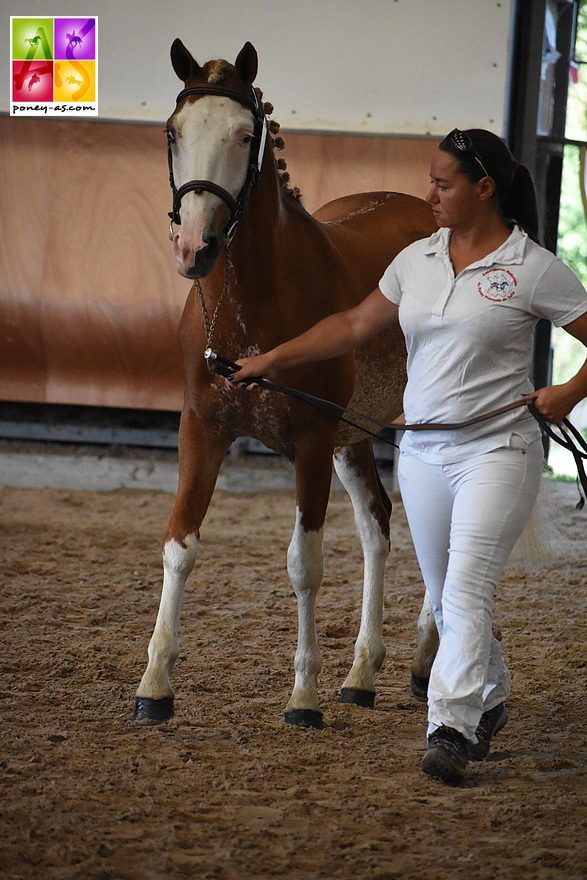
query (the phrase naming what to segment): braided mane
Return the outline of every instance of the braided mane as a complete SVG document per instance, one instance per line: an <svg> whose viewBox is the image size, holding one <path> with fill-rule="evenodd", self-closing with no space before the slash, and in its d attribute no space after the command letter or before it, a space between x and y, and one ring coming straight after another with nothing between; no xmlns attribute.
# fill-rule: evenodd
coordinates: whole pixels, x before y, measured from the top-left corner
<svg viewBox="0 0 587 880"><path fill-rule="evenodd" d="M278 171L278 175L281 187L286 194L295 200L301 200L302 194L298 186L289 186L290 180L290 175L287 169L286 159L280 157L275 159ZM276 136L280 130L280 124L274 120L269 121L270 140L273 150L283 150L285 146L285 142L282 136ZM260 104L263 108L264 113L269 117L273 112L274 108L272 104L268 102L263 102L263 91L259 88L255 86L255 93Z"/></svg>
<svg viewBox="0 0 587 880"><path fill-rule="evenodd" d="M202 68L198 68L198 78L193 82L195 86L203 78L205 82L216 85L230 82L234 84L235 70L233 65L222 59L207 62ZM285 159L281 157L275 159L280 185L285 194L291 198L300 202L302 195L298 186L290 186L290 177ZM285 142L282 136L277 136L280 130L280 124L274 120L269 120L270 140L274 152L284 150ZM274 107L270 102L263 102L263 92L259 87L254 88L257 99L265 114L269 116L273 113Z"/></svg>

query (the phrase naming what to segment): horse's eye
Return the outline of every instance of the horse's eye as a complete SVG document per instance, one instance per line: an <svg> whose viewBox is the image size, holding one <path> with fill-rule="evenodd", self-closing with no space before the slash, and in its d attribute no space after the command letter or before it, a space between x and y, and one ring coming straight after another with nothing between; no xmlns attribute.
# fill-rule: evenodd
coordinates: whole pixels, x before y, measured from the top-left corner
<svg viewBox="0 0 587 880"><path fill-rule="evenodd" d="M244 144L248 144L250 143L252 139L252 135L245 135L243 138L242 143Z"/></svg>
<svg viewBox="0 0 587 880"><path fill-rule="evenodd" d="M170 129L166 129L166 132L168 143L170 146L175 144L176 140L174 131Z"/></svg>

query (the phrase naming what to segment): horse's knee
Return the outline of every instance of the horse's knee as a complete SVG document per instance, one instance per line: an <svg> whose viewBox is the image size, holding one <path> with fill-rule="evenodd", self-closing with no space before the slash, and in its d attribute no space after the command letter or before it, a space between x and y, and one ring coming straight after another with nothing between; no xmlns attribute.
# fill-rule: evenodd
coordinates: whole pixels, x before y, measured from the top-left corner
<svg viewBox="0 0 587 880"><path fill-rule="evenodd" d="M187 534L182 541L172 538L165 541L163 548L163 564L166 574L183 579L187 578L195 563L199 542L196 534Z"/></svg>
<svg viewBox="0 0 587 880"><path fill-rule="evenodd" d="M299 522L300 516L298 510L296 525L287 553L287 567L289 579L295 592L298 597L308 592L314 593L320 586L323 575L323 554L322 550L323 536L323 531L305 531Z"/></svg>

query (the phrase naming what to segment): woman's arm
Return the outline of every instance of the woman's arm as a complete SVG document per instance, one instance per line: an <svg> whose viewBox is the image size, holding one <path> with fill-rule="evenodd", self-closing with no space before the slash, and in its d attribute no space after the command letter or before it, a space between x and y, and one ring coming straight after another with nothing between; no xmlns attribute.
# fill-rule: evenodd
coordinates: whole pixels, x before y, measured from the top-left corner
<svg viewBox="0 0 587 880"><path fill-rule="evenodd" d="M234 377L233 386L243 380L261 376L270 377L277 371L311 362L330 359L355 349L387 327L398 320L398 306L391 302L376 288L358 305L350 309L335 313L322 320L300 335L258 356L240 359L236 362L243 368Z"/></svg>
<svg viewBox="0 0 587 880"><path fill-rule="evenodd" d="M549 421L556 423L562 421L580 401L587 397L587 359L577 373L566 382L560 385L548 386L526 395L527 400L532 400L534 405L540 414ZM579 340L587 347L587 312L579 318L564 327L567 332Z"/></svg>

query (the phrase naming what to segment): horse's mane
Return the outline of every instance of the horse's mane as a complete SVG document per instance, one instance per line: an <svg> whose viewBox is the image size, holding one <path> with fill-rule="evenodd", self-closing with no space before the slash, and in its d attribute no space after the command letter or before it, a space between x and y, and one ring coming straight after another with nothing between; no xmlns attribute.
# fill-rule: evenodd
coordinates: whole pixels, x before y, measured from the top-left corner
<svg viewBox="0 0 587 880"><path fill-rule="evenodd" d="M275 160L278 171L278 175L281 187L286 194L295 200L301 200L301 192L298 186L290 186L290 175L287 169L286 159L280 157ZM270 140L273 150L283 150L285 146L285 142L282 136L276 136L280 130L280 124L274 120L269 121ZM270 116L273 112L274 108L272 104L268 102L263 102L263 93L261 89L256 86L255 91L260 105L262 105L265 115Z"/></svg>

